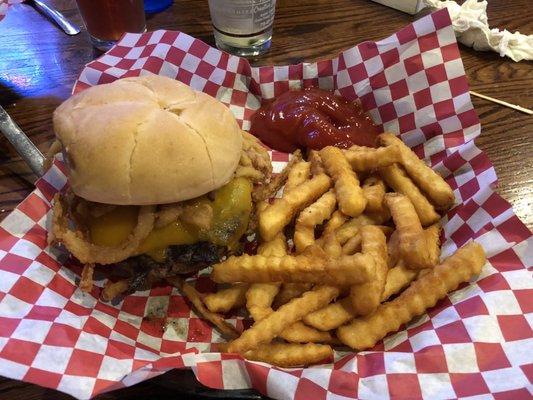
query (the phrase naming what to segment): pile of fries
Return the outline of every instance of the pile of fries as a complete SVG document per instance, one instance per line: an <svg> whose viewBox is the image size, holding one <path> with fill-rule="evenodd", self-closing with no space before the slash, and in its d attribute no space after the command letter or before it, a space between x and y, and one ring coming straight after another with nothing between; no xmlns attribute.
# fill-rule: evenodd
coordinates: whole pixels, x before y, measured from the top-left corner
<svg viewBox="0 0 533 400"><path fill-rule="evenodd" d="M454 195L449 185L393 134L385 133L379 136L377 149L355 146L345 151L331 146L318 151L310 151L306 161L296 155L282 174L283 196L260 205L258 215L260 242L257 255L232 256L213 267L211 277L216 283L232 284L228 288L203 296L184 282L177 282L202 315L213 323L232 340L220 347L223 351L241 354L246 358L285 367L302 366L332 359L332 346L347 346L355 350L370 349L380 340L432 306L461 283L469 280L480 271L485 262L485 253L479 244L471 242L440 263L440 215L454 204ZM222 314L245 306L255 323L240 334L222 319Z"/></svg>

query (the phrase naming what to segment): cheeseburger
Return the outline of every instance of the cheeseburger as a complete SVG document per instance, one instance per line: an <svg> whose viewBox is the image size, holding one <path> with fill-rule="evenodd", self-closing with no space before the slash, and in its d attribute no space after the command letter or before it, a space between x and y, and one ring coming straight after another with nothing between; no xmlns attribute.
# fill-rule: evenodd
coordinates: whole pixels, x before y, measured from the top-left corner
<svg viewBox="0 0 533 400"><path fill-rule="evenodd" d="M194 272L220 260L223 256L240 251L243 236L249 231L255 203L262 201L261 194L271 177L271 163L267 152L257 139L241 130L230 110L216 99L169 78L151 75L124 79L90 88L73 96L58 107L53 116L54 128L68 172L69 188L65 193L55 195L50 242L63 244L75 258L84 265L81 286L85 289L92 288L92 273L95 266L114 266L113 270L127 271L120 281L120 290L109 291L111 297L120 292L131 292L157 280L173 275ZM109 282L108 288L118 284Z"/></svg>

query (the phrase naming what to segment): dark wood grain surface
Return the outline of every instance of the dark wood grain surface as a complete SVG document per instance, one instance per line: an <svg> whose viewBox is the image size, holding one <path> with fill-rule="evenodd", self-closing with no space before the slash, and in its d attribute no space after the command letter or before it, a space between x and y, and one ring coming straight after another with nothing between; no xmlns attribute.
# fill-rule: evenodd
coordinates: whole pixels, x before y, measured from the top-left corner
<svg viewBox="0 0 533 400"><path fill-rule="evenodd" d="M99 55L89 44L86 31L74 37L67 36L52 25L28 5L22 4L13 7L0 25L0 103L20 126L43 151L47 149L53 136L51 120L52 111L69 95L73 83L84 65ZM342 50L364 40L383 38L413 21L414 17L365 0L278 0L272 47L269 53L253 61L254 65L286 64L332 57ZM482 124L482 135L477 141L478 146L487 153L494 164L499 178L498 192L512 204L516 213L531 229L533 225L532 203L533 175L532 117L474 97L473 102ZM533 109L533 62L516 63L493 53L483 53L461 46L462 57L472 90ZM172 8L147 20L148 29L164 28L184 31L213 45L207 1L187 0L176 0ZM5 215L32 191L35 178L3 137L0 141L0 214ZM491 0L489 4L489 20L492 26L520 31L527 34L533 34L533 15L528 10L530 0ZM127 389L99 396L99 399L122 399L171 397L175 386L181 384L183 373L174 371L163 376ZM15 381L0 378L0 399L66 399L70 397L57 392ZM74 21L81 23L74 1L62 0L47 0Z"/></svg>

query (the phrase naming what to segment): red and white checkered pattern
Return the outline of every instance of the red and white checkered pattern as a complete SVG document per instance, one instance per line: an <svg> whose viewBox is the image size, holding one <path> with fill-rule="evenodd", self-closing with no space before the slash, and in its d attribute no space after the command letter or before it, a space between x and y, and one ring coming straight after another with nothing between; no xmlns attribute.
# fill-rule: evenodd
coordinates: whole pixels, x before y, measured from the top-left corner
<svg viewBox="0 0 533 400"><path fill-rule="evenodd" d="M0 21L4 18L7 13L9 6L16 4L22 3L25 0L0 0Z"/></svg>
<svg viewBox="0 0 533 400"><path fill-rule="evenodd" d="M241 359L237 356L211 353L211 345L221 340L208 324L198 318L175 289L160 287L132 295L116 306L98 301L102 280L91 294L84 294L75 286L81 269L61 251L47 247L45 238L52 195L66 184L64 166L60 161L37 184L37 189L0 224L0 374L53 388L84 398L136 383L175 368L191 367L199 380L209 387L232 389L252 387L273 398L288 399L409 398L437 399L446 398L531 398L533 373L533 280L529 269L533 263L531 234L512 212L511 206L491 189L496 183L495 171L486 156L475 146L473 139L480 134L480 125L469 98L468 85L446 9L420 19L381 42L366 42L343 52L335 59L289 66L252 68L246 60L225 54L183 33L166 31L126 35L117 46L84 69L74 91L121 77L152 73L174 77L227 103L245 129L249 126L249 117L263 99L272 98L291 88L314 86L335 90L350 99L360 98L364 107L383 128L400 133L402 139L444 176L455 190L458 205L444 217L445 256L472 238L485 245L489 261L478 278L453 293L431 310L368 352L337 354L332 364L289 370ZM153 303L172 318L172 327L163 332L158 321L142 318ZM200 291L212 291L215 285L203 275L195 282ZM289 157L274 151L271 156L278 171ZM242 319L232 315L231 322L242 326Z"/></svg>

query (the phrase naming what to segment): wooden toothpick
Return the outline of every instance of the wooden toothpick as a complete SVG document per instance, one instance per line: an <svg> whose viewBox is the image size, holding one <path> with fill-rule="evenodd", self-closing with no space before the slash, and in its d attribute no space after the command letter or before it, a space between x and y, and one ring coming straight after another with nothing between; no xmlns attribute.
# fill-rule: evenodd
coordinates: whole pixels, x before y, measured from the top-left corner
<svg viewBox="0 0 533 400"><path fill-rule="evenodd" d="M529 109L516 105L497 99L478 93L474 91L470 91L470 94L477 97L496 103L504 106L524 113L529 115L533 115L533 111Z"/></svg>

